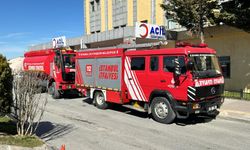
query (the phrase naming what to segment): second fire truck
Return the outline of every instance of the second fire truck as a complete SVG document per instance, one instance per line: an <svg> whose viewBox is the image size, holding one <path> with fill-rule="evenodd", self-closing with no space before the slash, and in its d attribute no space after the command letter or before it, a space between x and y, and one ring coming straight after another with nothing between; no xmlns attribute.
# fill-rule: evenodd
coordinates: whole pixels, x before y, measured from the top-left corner
<svg viewBox="0 0 250 150"><path fill-rule="evenodd" d="M48 92L52 95L52 97L56 99L61 97L66 91L71 91L75 89L75 51L70 49L62 48L58 49L53 49L37 50L29 51L24 54L25 57L23 63L23 67L24 71L37 71L41 72L47 76L48 80L43 81L43 82L42 86L46 86L48 88Z"/></svg>

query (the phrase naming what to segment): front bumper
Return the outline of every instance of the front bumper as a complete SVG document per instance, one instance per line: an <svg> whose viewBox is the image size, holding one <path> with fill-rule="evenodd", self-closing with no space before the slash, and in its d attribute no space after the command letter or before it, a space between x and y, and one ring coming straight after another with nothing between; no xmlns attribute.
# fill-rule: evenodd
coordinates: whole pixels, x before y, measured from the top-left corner
<svg viewBox="0 0 250 150"><path fill-rule="evenodd" d="M189 114L199 114L203 113L207 114L211 113L219 108L220 108L224 101L224 97L220 97L222 96L218 97L217 97L201 101L192 101L185 103L181 102L177 102L175 107L175 111L177 115L177 118L187 118L191 115Z"/></svg>
<svg viewBox="0 0 250 150"><path fill-rule="evenodd" d="M76 88L75 84L60 84L59 87L60 90L69 90L76 89Z"/></svg>

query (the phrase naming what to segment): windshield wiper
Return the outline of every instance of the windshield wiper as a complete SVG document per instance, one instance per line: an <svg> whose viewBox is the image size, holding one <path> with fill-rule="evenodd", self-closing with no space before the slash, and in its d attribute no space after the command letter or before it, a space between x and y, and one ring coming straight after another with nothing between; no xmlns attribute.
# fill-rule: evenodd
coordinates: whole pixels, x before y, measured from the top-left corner
<svg viewBox="0 0 250 150"><path fill-rule="evenodd" d="M209 77L217 77L222 75L220 73L219 75L216 71L212 70L208 71L210 70L206 71L206 75Z"/></svg>
<svg viewBox="0 0 250 150"><path fill-rule="evenodd" d="M199 71L193 71L193 74L195 78L200 78L201 76L201 75Z"/></svg>

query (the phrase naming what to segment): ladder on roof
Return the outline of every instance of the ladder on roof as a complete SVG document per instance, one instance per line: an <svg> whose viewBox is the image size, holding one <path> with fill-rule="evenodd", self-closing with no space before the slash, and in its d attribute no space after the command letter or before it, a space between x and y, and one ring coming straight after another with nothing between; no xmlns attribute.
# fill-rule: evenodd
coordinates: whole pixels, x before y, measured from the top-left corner
<svg viewBox="0 0 250 150"><path fill-rule="evenodd" d="M154 48L154 47L158 48L163 45L167 45L168 44L166 40L166 42L161 41L159 42L146 43L138 44L120 44L116 46L110 47L106 47L90 48L81 49L78 51L91 50L99 50L110 49L121 48L127 50L135 50L145 48Z"/></svg>

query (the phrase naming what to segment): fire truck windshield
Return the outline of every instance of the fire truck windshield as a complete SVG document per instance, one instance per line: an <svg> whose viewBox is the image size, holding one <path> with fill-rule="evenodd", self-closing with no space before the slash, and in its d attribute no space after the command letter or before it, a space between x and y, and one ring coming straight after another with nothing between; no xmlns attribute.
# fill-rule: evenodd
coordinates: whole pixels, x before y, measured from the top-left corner
<svg viewBox="0 0 250 150"><path fill-rule="evenodd" d="M63 57L64 62L64 66L67 68L71 68L74 69L75 67L75 55L73 54L64 54Z"/></svg>
<svg viewBox="0 0 250 150"><path fill-rule="evenodd" d="M190 60L194 62L194 67L192 71L193 74L195 78L204 78L217 77L222 75L222 73L216 55L212 54L191 54L190 56Z"/></svg>

